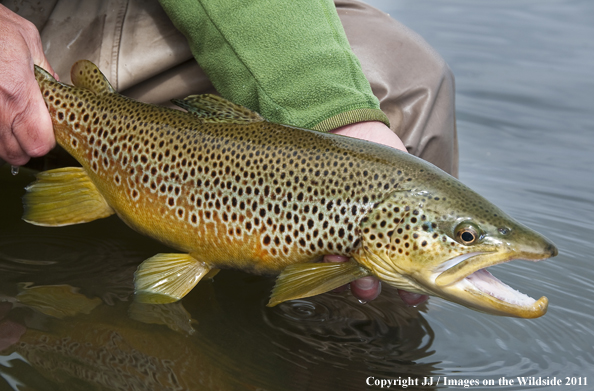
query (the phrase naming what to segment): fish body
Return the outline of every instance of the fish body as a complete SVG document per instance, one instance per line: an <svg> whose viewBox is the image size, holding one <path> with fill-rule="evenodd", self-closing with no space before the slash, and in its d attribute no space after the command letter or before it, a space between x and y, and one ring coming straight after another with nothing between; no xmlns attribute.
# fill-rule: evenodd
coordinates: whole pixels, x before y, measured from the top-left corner
<svg viewBox="0 0 594 391"><path fill-rule="evenodd" d="M141 103L117 94L94 64L83 60L74 64L71 75L74 87L58 82L38 67L35 73L52 119L57 142L81 163L82 168L65 168L42 173L25 195L25 220L36 224L53 226L86 222L115 213L132 228L184 253L160 254L142 263L135 276L137 300L147 302L168 302L180 299L202 278L224 268L235 268L258 274L280 273L270 304L324 292L363 276L373 275L394 286L409 291L440 296L473 308L497 314L530 317L543 315L547 308L546 297L536 301L495 280L484 267L518 258L537 260L557 255L553 244L537 233L517 223L498 208L448 174L412 155L370 142L267 122L258 114L213 95L193 96L175 102L187 112ZM316 264L326 253L351 257L351 261L343 264Z"/></svg>

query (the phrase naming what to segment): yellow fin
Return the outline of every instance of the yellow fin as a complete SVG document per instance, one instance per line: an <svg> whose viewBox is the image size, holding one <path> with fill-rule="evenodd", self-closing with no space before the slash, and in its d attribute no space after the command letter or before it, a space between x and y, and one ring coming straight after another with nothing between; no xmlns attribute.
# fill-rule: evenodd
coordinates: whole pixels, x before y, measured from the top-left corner
<svg viewBox="0 0 594 391"><path fill-rule="evenodd" d="M291 265L284 269L278 277L269 302L267 306L272 307L284 301L313 296L319 294L324 293L348 283L356 279L367 276L372 274L368 270L355 261L352 260L344 263L308 263Z"/></svg>
<svg viewBox="0 0 594 391"><path fill-rule="evenodd" d="M195 331L192 325L197 323L185 309L181 302L170 303L166 304L147 304L134 301L130 305L128 312L131 318L140 322L148 324L158 324L167 326L171 330L188 335L192 335Z"/></svg>
<svg viewBox="0 0 594 391"><path fill-rule="evenodd" d="M30 287L28 283L18 287L21 291L16 297L20 303L35 309L44 314L61 319L68 316L73 316L81 313L88 314L103 301L98 298L90 299L79 293L77 288L67 285L34 286Z"/></svg>
<svg viewBox="0 0 594 391"><path fill-rule="evenodd" d="M174 302L179 300L192 290L195 285L212 269L205 264L197 260L188 254L181 254L174 253L170 254L158 254L146 260L140 265L135 273L134 281L135 287L135 300L141 303L156 304L162 304Z"/></svg>
<svg viewBox="0 0 594 391"><path fill-rule="evenodd" d="M83 223L110 216L115 213L102 196L83 168L75 167L66 167L42 172L37 175L37 180L26 187L27 193L23 196L24 210L23 220L35 225L48 226L62 226Z"/></svg>
<svg viewBox="0 0 594 391"><path fill-rule="evenodd" d="M95 64L87 60L79 60L71 67L71 79L74 86L90 90L98 94L107 94L116 92L107 79Z"/></svg>
<svg viewBox="0 0 594 391"><path fill-rule="evenodd" d="M49 72L42 68L36 65L34 65L35 76L37 81L46 80L56 82L56 80Z"/></svg>
<svg viewBox="0 0 594 391"><path fill-rule="evenodd" d="M176 99L172 100L173 103L193 114L206 122L217 123L225 122L226 123L245 124L266 121L259 114L243 106L235 104L221 97L210 94L194 95L186 97L182 100Z"/></svg>

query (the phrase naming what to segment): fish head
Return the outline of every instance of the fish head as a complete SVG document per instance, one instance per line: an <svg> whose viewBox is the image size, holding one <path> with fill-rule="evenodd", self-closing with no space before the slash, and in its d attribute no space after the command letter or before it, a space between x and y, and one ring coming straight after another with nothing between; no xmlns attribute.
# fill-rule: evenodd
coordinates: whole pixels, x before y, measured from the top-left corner
<svg viewBox="0 0 594 391"><path fill-rule="evenodd" d="M548 303L546 296L536 300L504 284L487 271L487 267L517 259L536 261L557 255L558 251L552 242L540 234L516 221L487 200L452 177L439 176L432 178L429 186L394 191L377 204L361 221L361 245L356 259L370 269L378 278L398 288L417 293L438 296L476 310L498 315L533 318L546 314Z"/></svg>

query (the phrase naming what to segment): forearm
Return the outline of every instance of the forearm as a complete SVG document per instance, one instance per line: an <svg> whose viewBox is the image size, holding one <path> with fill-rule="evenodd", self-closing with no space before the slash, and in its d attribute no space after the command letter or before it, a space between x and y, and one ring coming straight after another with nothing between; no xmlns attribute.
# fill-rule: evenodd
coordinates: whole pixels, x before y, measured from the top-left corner
<svg viewBox="0 0 594 391"><path fill-rule="evenodd" d="M329 130L353 123L364 121L388 122L387 118L379 109L379 104L361 70L360 64L351 50L332 2L327 0L299 0L289 1L255 0L248 2L229 0L160 0L163 7L176 25L187 37L194 55L213 83L216 89L226 98L255 110L271 121L297 126L322 130Z"/></svg>

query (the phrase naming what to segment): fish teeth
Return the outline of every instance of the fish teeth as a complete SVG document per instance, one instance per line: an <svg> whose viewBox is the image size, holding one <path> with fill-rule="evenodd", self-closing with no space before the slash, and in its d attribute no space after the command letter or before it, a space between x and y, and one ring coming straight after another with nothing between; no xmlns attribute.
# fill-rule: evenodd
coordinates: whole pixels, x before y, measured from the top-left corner
<svg viewBox="0 0 594 391"><path fill-rule="evenodd" d="M507 303L524 307L527 306L532 306L536 301L535 299L523 293L516 290L505 284L495 277L486 269L481 269L464 278L478 290Z"/></svg>

